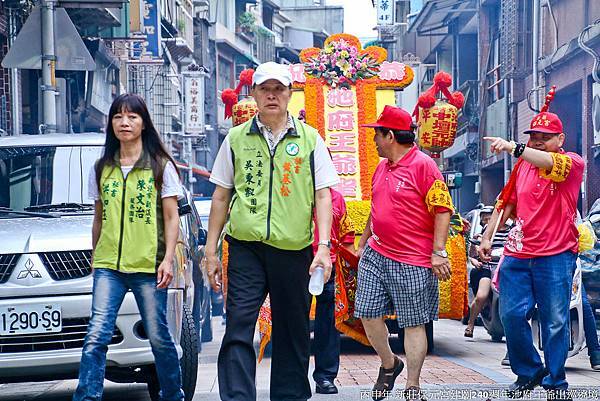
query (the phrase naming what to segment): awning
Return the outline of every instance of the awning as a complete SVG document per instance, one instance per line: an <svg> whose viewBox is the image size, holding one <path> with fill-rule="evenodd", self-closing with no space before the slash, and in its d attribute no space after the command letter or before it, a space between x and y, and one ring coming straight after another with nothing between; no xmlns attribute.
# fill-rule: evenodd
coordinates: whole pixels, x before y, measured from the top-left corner
<svg viewBox="0 0 600 401"><path fill-rule="evenodd" d="M183 61L193 62L193 52L190 48L185 40L177 40L181 38L174 39L167 39L162 41L166 44L166 47L172 58L179 64Z"/></svg>
<svg viewBox="0 0 600 401"><path fill-rule="evenodd" d="M254 64L259 65L260 61L252 55L247 53L240 47L235 44L224 38L220 38L215 40L216 45L219 47L224 47L243 57Z"/></svg>
<svg viewBox="0 0 600 401"><path fill-rule="evenodd" d="M95 63L76 28L64 8L55 8L55 41L56 71L92 71L96 69ZM42 34L41 23L41 6L36 6L21 29L1 64L5 68L32 69L42 69L42 47L41 38Z"/></svg>
<svg viewBox="0 0 600 401"><path fill-rule="evenodd" d="M477 13L476 0L429 0L423 7L412 24L411 24L407 32L416 32L418 36L427 36L448 35L448 26L451 21L465 14L469 17Z"/></svg>
<svg viewBox="0 0 600 401"><path fill-rule="evenodd" d="M279 10L280 9L280 5L276 2L272 0L263 0L262 3L267 5L271 8L275 10Z"/></svg>

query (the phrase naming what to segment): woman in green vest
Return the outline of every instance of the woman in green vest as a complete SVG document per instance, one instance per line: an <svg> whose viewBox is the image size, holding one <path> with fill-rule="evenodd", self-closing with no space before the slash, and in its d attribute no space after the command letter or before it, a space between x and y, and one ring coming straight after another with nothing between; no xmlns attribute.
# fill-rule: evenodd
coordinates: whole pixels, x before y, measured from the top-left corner
<svg viewBox="0 0 600 401"><path fill-rule="evenodd" d="M89 196L95 200L95 210L92 233L94 283L93 288L92 314L82 352L78 385L73 401L102 400L107 347L111 340L119 309L129 289L134 294L155 359L156 368L161 390L160 396L162 401L182 401L184 396L178 355L167 325L166 313L167 301L167 288L173 277L173 261L179 226L177 199L183 196L177 169L152 122L146 104L139 95L123 94L115 99L109 111L106 139L103 155L91 170L89 180Z"/></svg>

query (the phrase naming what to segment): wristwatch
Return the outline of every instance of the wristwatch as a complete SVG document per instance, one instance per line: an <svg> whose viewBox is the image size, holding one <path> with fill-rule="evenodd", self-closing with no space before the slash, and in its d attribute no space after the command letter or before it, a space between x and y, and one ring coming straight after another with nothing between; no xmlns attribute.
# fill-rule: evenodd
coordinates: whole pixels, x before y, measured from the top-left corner
<svg viewBox="0 0 600 401"><path fill-rule="evenodd" d="M331 249L331 241L329 240L320 240L319 242L318 240L318 245L323 245L330 249Z"/></svg>
<svg viewBox="0 0 600 401"><path fill-rule="evenodd" d="M439 250L435 250L431 253L434 255L436 255L443 258L448 258L448 254L446 250L442 250L438 251Z"/></svg>

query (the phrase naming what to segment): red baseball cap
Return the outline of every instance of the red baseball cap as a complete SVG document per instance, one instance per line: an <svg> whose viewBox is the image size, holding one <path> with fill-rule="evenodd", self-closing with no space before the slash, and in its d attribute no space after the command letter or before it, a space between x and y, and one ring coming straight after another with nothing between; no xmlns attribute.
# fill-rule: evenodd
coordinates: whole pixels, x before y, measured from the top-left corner
<svg viewBox="0 0 600 401"><path fill-rule="evenodd" d="M532 120L530 124L530 129L524 131L525 134L529 134L535 132L547 133L552 134L558 134L563 133L563 125L560 119L556 114L549 112L541 112L535 116Z"/></svg>
<svg viewBox="0 0 600 401"><path fill-rule="evenodd" d="M394 130L407 131L412 130L413 123L411 115L406 111L401 108L392 106L386 105L383 111L378 118L376 123L360 125L363 127L376 128L385 128Z"/></svg>

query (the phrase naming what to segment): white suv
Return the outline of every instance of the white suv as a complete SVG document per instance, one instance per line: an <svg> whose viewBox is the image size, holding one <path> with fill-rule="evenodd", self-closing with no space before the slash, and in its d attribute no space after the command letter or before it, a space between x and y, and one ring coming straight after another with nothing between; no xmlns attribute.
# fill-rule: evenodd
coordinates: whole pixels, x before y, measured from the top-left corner
<svg viewBox="0 0 600 401"><path fill-rule="evenodd" d="M0 383L64 379L77 377L82 347L90 315L92 297L91 254L91 229L93 217L93 200L88 198L87 178L90 168L101 153L104 142L104 134L54 134L50 135L25 135L0 139ZM189 214L182 214L180 221L180 236L176 250L174 279L168 291L168 323L181 360L186 401L192 399L196 383L198 343L191 312L193 300L192 258L202 246L202 228L194 227ZM154 360L132 292L126 295L120 310L107 356L106 379L119 382L147 382L153 399L158 399L159 388L154 367Z"/></svg>

